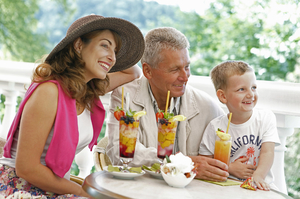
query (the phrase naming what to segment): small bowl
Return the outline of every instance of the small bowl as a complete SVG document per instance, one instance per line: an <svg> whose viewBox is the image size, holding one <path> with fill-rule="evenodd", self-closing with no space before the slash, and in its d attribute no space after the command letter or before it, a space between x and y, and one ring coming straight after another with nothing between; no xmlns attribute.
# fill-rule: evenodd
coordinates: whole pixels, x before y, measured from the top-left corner
<svg viewBox="0 0 300 199"><path fill-rule="evenodd" d="M194 172L188 179L184 174L175 175L165 174L162 170L161 172L162 176L165 181L169 186L179 188L184 188L186 186L193 180L196 175Z"/></svg>

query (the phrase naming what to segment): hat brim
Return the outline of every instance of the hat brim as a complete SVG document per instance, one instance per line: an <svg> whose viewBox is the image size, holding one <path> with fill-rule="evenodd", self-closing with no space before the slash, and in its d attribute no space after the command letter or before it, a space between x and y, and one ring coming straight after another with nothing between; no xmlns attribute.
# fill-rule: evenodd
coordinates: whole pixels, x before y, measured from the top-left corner
<svg viewBox="0 0 300 199"><path fill-rule="evenodd" d="M144 38L141 32L135 25L130 22L123 19L111 17L105 17L101 18L98 18L94 20L89 22L77 29L72 32L59 42L46 58L46 62L48 62L55 57L55 54L59 52L71 42L72 42L79 37L87 33L97 30L106 30L106 29L115 31L120 37L122 41L122 46L116 57L116 62L109 72L110 73L119 71L124 70L138 63L142 56L144 52L145 45Z"/></svg>

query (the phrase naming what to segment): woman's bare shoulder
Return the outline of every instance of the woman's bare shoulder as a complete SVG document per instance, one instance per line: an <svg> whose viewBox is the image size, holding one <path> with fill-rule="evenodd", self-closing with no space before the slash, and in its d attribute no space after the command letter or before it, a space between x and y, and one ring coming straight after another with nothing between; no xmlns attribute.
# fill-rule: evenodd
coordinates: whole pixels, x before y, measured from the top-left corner
<svg viewBox="0 0 300 199"><path fill-rule="evenodd" d="M30 97L28 101L32 101L34 103L48 104L50 103L57 102L58 96L58 88L56 84L51 82L44 82L46 83L41 83L34 91Z"/></svg>
<svg viewBox="0 0 300 199"><path fill-rule="evenodd" d="M48 97L55 95L53 96L57 96L58 94L58 88L56 84L52 82L44 82L46 83L41 83L36 89L34 92L38 93L39 95L43 95L42 94L46 96L50 96Z"/></svg>

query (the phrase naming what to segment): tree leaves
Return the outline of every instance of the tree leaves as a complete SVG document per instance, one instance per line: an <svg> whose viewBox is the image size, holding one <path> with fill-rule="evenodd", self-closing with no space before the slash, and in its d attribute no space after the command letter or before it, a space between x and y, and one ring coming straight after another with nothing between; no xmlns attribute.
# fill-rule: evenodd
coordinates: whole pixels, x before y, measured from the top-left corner
<svg viewBox="0 0 300 199"><path fill-rule="evenodd" d="M4 54L4 59L8 59L17 61L34 62L39 59L45 54L49 52L46 47L49 43L48 39L46 34L37 32L39 22L36 17L39 10L39 2L48 3L52 1L32 0L0 0L0 8L1 12L0 17L0 47ZM71 9L67 7L67 0L51 0L61 5L62 9L67 12L71 10Z"/></svg>
<svg viewBox="0 0 300 199"><path fill-rule="evenodd" d="M182 14L181 24L189 24L178 28L185 33L191 44L190 54L192 58L191 69L193 75L209 75L209 71L216 65L223 61L230 60L241 60L245 61L254 67L258 78L262 80L274 80L297 81L295 75L293 79L287 79L288 74L291 74L299 63L298 57L300 52L299 37L295 32L300 29L300 24L295 21L300 21L300 14L296 11L299 6L291 1L269 0L262 1L222 0L218 0L213 2L203 15L199 16L194 13L186 13ZM271 13L274 18L278 14L286 20L275 21L270 18ZM289 7L294 9L288 12Z"/></svg>

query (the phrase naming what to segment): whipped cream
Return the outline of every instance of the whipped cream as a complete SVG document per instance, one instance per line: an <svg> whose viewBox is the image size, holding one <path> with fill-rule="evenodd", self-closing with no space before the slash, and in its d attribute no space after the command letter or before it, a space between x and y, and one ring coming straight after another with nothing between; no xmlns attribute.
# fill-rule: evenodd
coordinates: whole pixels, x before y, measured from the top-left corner
<svg viewBox="0 0 300 199"><path fill-rule="evenodd" d="M194 167L194 163L190 157L184 155L180 152L174 155L170 155L169 160L170 158L171 163L168 163L165 157L162 167L162 171L166 174L173 175L184 175L184 173L190 173Z"/></svg>

